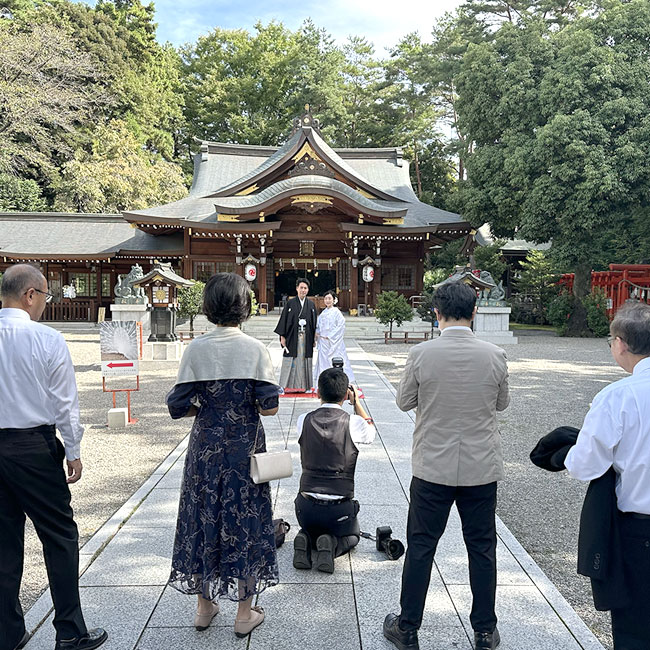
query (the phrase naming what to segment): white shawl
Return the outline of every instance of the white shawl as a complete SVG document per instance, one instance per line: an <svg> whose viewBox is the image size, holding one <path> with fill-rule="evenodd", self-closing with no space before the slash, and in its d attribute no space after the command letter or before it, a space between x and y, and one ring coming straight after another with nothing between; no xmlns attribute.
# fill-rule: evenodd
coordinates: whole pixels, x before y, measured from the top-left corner
<svg viewBox="0 0 650 650"><path fill-rule="evenodd" d="M256 339L245 334L237 327L216 327L215 329L193 340L183 354L175 384L203 381L234 379L250 379L277 384L270 355L265 345Z"/></svg>

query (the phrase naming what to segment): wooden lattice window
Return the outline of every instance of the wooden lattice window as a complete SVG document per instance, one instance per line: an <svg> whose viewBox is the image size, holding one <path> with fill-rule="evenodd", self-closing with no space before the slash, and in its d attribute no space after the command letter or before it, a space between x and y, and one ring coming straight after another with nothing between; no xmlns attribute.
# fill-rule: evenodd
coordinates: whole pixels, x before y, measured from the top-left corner
<svg viewBox="0 0 650 650"><path fill-rule="evenodd" d="M348 259L343 259L339 261L337 271L337 286L342 290L349 290L350 286L350 263Z"/></svg>

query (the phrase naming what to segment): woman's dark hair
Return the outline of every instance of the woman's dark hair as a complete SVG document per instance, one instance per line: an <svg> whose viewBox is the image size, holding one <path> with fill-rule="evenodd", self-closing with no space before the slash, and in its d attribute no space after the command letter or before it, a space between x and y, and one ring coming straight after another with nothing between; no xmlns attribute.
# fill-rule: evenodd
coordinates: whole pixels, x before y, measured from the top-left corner
<svg viewBox="0 0 650 650"><path fill-rule="evenodd" d="M305 278L298 278L296 282L296 289L301 283L305 283L306 284L309 289L310 287L310 285L309 281Z"/></svg>
<svg viewBox="0 0 650 650"><path fill-rule="evenodd" d="M462 282L454 282L444 284L437 289L433 297L433 305L438 311L441 317L445 319L460 320L471 320L473 311L476 303L476 291L466 284Z"/></svg>
<svg viewBox="0 0 650 650"><path fill-rule="evenodd" d="M251 293L248 283L239 275L232 273L217 273L210 278L206 284L203 299L203 312L210 322L219 325L238 325L249 318L251 310Z"/></svg>
<svg viewBox="0 0 650 650"><path fill-rule="evenodd" d="M650 305L644 303L633 301L628 301L617 312L610 326L610 331L613 337L618 337L627 344L629 352L636 355L650 356Z"/></svg>
<svg viewBox="0 0 650 650"><path fill-rule="evenodd" d="M332 296L335 302L336 300L336 295L334 291L330 290L328 290L323 294L323 298L328 295Z"/></svg>
<svg viewBox="0 0 650 650"><path fill-rule="evenodd" d="M318 390L321 400L328 403L337 403L343 401L346 397L349 385L349 380L345 372L339 368L328 368L319 375L318 382Z"/></svg>

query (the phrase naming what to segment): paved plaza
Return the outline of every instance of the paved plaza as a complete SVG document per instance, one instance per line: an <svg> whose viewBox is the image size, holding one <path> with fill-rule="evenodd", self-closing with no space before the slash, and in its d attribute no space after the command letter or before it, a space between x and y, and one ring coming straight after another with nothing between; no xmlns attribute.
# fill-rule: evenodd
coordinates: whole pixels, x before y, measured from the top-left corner
<svg viewBox="0 0 650 650"><path fill-rule="evenodd" d="M268 449L288 448L294 453L294 477L273 484L275 514L293 523L287 542L278 552L281 584L262 593L257 601L268 612L266 622L247 639L237 639L232 630L236 604L220 600L222 611L207 631L198 633L192 626L196 600L165 586L169 573L177 506L187 437L178 446L133 495L81 549L82 597L87 624L105 626L111 638L104 648L118 650L175 648L194 649L372 649L393 648L382 636L381 624L386 613L398 610L402 561L391 562L377 552L373 543L365 539L347 556L337 559L333 576L315 571L296 571L292 566L292 541L296 531L293 504L299 481L299 455L294 428L297 417L317 404L316 400L282 398L279 415L264 419ZM357 468L356 495L361 504L360 520L363 529L372 532L377 525L391 525L395 536L404 540L410 477L410 446L414 415L400 412L395 405L394 388L359 346L352 339L346 343L355 373L366 394L366 404L380 435L372 445L362 447ZM556 650L599 649L603 647L503 523L499 520L497 612L504 650ZM465 552L458 519L454 511L436 558L420 640L422 648L450 648L470 650L471 633L468 618L470 598ZM51 650L54 644L50 596L47 590L27 613L28 630L36 632L27 650ZM270 348L276 365L280 362L280 349L275 342Z"/></svg>

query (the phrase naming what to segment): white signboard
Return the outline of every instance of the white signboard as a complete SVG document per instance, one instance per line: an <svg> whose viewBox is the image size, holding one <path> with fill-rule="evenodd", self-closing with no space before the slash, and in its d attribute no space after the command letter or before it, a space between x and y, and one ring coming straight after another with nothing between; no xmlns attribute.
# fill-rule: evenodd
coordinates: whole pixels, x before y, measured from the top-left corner
<svg viewBox="0 0 650 650"><path fill-rule="evenodd" d="M370 265L367 265L363 267L362 276L362 278L364 282L369 282L373 281L374 277L374 267Z"/></svg>
<svg viewBox="0 0 650 650"><path fill-rule="evenodd" d="M245 267L244 273L245 277L249 282L253 282L256 278L257 274L257 270L255 265L251 263L247 263Z"/></svg>
<svg viewBox="0 0 650 650"><path fill-rule="evenodd" d="M100 340L102 375L106 377L119 376L135 376L139 374L138 333L138 327L136 321L113 321L100 323Z"/></svg>

